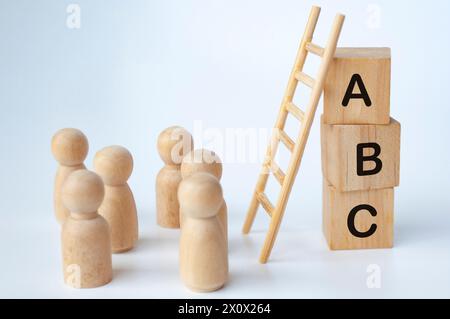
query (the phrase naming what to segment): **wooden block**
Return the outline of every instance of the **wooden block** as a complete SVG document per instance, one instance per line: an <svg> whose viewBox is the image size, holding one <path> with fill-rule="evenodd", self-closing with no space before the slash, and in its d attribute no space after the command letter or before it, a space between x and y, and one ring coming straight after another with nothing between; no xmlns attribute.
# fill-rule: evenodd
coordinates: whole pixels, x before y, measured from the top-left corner
<svg viewBox="0 0 450 319"><path fill-rule="evenodd" d="M322 161L323 174L332 185L340 191L351 191L390 188L399 186L400 154L400 134L401 128L400 123L392 118L389 125L333 125L325 124L322 119L321 127Z"/></svg>
<svg viewBox="0 0 450 319"><path fill-rule="evenodd" d="M393 224L394 188L365 191L347 192L339 192L324 179L323 188L323 228L324 234L330 249L335 250L370 249L389 248L393 248Z"/></svg>
<svg viewBox="0 0 450 319"><path fill-rule="evenodd" d="M324 89L324 121L328 124L389 124L390 118L390 88L391 66L391 52L389 48L338 48L328 73Z"/></svg>

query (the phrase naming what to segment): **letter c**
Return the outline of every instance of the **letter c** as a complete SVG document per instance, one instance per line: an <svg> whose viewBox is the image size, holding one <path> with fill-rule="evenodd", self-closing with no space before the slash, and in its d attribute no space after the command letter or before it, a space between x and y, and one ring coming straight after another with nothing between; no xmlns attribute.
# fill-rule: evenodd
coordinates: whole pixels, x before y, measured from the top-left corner
<svg viewBox="0 0 450 319"><path fill-rule="evenodd" d="M370 226L369 230L365 232L361 232L356 229L355 224L355 219L357 214L362 210L367 210L373 217L377 216L377 212L375 208L373 206L369 205L358 205L351 210L348 216L347 223L348 228L351 234L356 237L361 238L366 238L371 236L375 233L377 229L377 225L375 223Z"/></svg>

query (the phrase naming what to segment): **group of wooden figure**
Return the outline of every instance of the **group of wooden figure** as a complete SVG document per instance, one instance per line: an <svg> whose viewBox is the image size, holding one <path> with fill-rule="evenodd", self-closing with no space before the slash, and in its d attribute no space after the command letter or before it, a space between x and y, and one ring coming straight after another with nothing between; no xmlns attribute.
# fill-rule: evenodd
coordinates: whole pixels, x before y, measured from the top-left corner
<svg viewBox="0 0 450 319"><path fill-rule="evenodd" d="M244 227L244 233L248 233L260 203L271 217L271 224L260 259L265 264L273 246L301 160L320 97L324 91L324 112L321 122L323 189L323 229L330 249L354 249L389 248L393 246L393 233L394 187L399 186L400 148L400 124L390 116L391 52L389 48L339 48L335 50L344 19L344 15L337 15L326 49L322 48L310 42L321 10L313 6L276 125L279 131L283 130L288 113L298 118L303 125L296 143L284 133L278 137L293 153L286 175L273 162L271 147L269 150L271 169L283 188L276 206L271 204L264 192L268 176L266 170L260 175ZM94 159L95 173L87 170L83 163L88 153L88 140L82 132L76 129L61 129L52 138L52 152L59 164L55 182L54 200L56 217L62 225L63 278L68 285L79 288L90 288L104 285L112 280L112 253L122 253L134 248L138 239L138 221L135 202L127 181L133 170L133 158L128 150L120 146L109 146L97 152ZM156 201L157 223L164 228L181 228L179 262L181 279L190 290L202 292L214 291L224 286L228 277L228 245L227 208L221 187L222 163L214 152L201 149L195 150L192 135L185 129L175 126L166 129L159 135L157 145L159 154L165 165L156 177ZM302 111L291 102L299 81L313 89L306 111ZM319 55L323 60L316 80L302 72L307 53Z"/></svg>
<svg viewBox="0 0 450 319"><path fill-rule="evenodd" d="M131 154L126 148L119 146L109 146L97 152L94 158L94 172L87 170L83 163L88 153L88 139L79 129L67 128L58 131L53 137L51 145L53 155L59 164L55 179L54 198L54 206L56 218L62 226L62 251L64 280L66 284L75 288L92 288L102 286L110 282L113 276L112 253L124 253L134 248L138 239L138 220L136 206L132 192L127 183L133 169L133 159ZM202 149L193 150L193 137L188 131L176 125L163 131L158 138L158 151L165 164L157 176L156 187L157 223L164 228L181 228L179 261L181 279L190 290L201 292L214 291L224 286L228 277L228 256L227 207L224 200L220 179L222 175L222 162L214 152Z"/></svg>
<svg viewBox="0 0 450 319"><path fill-rule="evenodd" d="M390 92L391 58L389 48L337 48L324 85L324 112L321 123L323 186L323 228L329 247L334 250L349 249L389 248L393 246L394 187L399 186L400 138L400 124L390 116ZM52 138L52 152L59 164L55 182L54 200L56 217L62 225L62 245L64 278L68 285L79 288L90 288L104 285L112 280L112 253L122 253L134 248L138 239L138 220L135 202L127 181L133 170L133 158L128 150L120 146L109 146L97 152L94 159L95 173L87 170L83 163L88 153L88 140L82 132L76 129L61 129ZM156 212L158 225L167 228L181 228L179 262L181 279L187 287L194 291L205 292L217 290L224 286L228 277L228 244L227 209L220 182L222 175L222 162L214 152L202 149L195 150L192 135L182 127L173 126L160 133L157 144L159 154L165 165L156 177Z"/></svg>

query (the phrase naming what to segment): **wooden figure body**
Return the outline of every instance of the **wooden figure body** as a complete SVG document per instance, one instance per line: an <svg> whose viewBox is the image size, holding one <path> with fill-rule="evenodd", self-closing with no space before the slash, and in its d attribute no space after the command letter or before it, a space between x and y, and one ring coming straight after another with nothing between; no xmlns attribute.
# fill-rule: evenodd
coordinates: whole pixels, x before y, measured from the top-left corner
<svg viewBox="0 0 450 319"><path fill-rule="evenodd" d="M83 163L87 155L89 147L87 138L80 130L71 128L60 129L53 137L51 144L51 148L53 155L59 164L55 178L54 187L54 211L57 221L61 224L63 223L69 214L68 210L63 204L61 198L61 190L64 183L68 176L73 172L77 170L86 168Z"/></svg>
<svg viewBox="0 0 450 319"><path fill-rule="evenodd" d="M181 174L183 179L187 178L196 173L200 172L209 173L216 177L219 181L221 180L223 168L222 167L222 163L220 159L215 152L203 149L198 149L187 154L183 159L181 166ZM228 235L227 207L225 200L224 200L222 205L219 211L217 216L219 219L223 228L223 229L227 239ZM183 218L184 216L180 215L180 223L182 227Z"/></svg>
<svg viewBox="0 0 450 319"><path fill-rule="evenodd" d="M226 283L228 276L228 257L227 244L220 221L217 217L218 212L223 204L223 199L222 190L219 181L213 175L206 173L196 173L181 182L178 193L180 205L180 209L185 218L181 231L180 244L180 274L184 283L189 289L199 292L208 292L218 290Z"/></svg>
<svg viewBox="0 0 450 319"><path fill-rule="evenodd" d="M401 128L400 123L392 118L389 125L331 125L322 123L321 129L322 149L322 167L325 178L339 191L356 191L387 188L392 188L399 185L400 157L400 134Z"/></svg>
<svg viewBox="0 0 450 319"><path fill-rule="evenodd" d="M103 216L108 222L111 228L112 253L118 253L128 251L134 247L138 239L138 220L135 202L132 192L127 182L133 170L133 159L131 154L126 148L119 146L111 146L103 149L96 153L94 160L95 171L100 175L105 185L105 197L99 209L99 214Z"/></svg>
<svg viewBox="0 0 450 319"><path fill-rule="evenodd" d="M160 226L168 228L180 228L180 218L179 205L177 196L178 186L182 179L180 169L181 164L183 157L193 149L193 140L191 134L183 128L175 126L166 129L159 135L157 148L160 156L166 165L160 171L157 176L156 183L157 222Z"/></svg>
<svg viewBox="0 0 450 319"><path fill-rule="evenodd" d="M324 89L324 122L328 124L389 124L390 120L390 89L391 67L391 50L388 48L338 48L336 52L328 73Z"/></svg>
<svg viewBox="0 0 450 319"><path fill-rule="evenodd" d="M79 170L74 172L69 176L64 184L62 191L62 198L64 205L69 209L70 214L63 225L61 237L62 241L63 270L65 283L75 288L92 288L104 285L108 283L112 280L112 264L111 247L110 228L106 220L98 214L97 210L101 204L104 196L104 186L100 177L95 173L85 170Z"/></svg>
<svg viewBox="0 0 450 319"><path fill-rule="evenodd" d="M393 226L394 188L348 192L341 192L336 189L324 179L323 190L323 230L330 249L335 250L367 249L386 248L392 248L393 244Z"/></svg>

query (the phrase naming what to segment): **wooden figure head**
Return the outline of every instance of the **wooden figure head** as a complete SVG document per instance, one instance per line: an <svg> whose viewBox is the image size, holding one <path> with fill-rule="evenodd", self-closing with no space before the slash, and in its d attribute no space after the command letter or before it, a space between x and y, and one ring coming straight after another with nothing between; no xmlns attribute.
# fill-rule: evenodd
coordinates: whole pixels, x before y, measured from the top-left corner
<svg viewBox="0 0 450 319"><path fill-rule="evenodd" d="M180 209L186 217L199 218L207 218L215 216L219 211L223 203L223 195L221 186L217 178L208 173L196 173L185 179L181 182L178 191L178 197L180 205Z"/></svg>
<svg viewBox="0 0 450 319"><path fill-rule="evenodd" d="M194 173L203 172L209 173L216 177L219 181L222 176L222 163L220 159L215 152L204 149L199 149L189 153L184 157L182 162L181 169L182 178L184 179L194 174Z"/></svg>
<svg viewBox="0 0 450 319"><path fill-rule="evenodd" d="M133 158L130 152L125 148L121 146L108 146L97 152L94 158L94 164L95 170L101 177L106 185L116 186L125 184L131 175L133 168Z"/></svg>
<svg viewBox="0 0 450 319"><path fill-rule="evenodd" d="M89 147L87 138L80 130L72 128L66 128L60 130L53 136L51 144L51 149L54 156L57 161L61 164L67 166L72 166L81 165L87 156Z"/></svg>
<svg viewBox="0 0 450 319"><path fill-rule="evenodd" d="M186 154L188 154L193 148L193 139L191 134L185 129L181 127L177 126L173 126L168 128L161 132L158 138L157 146L159 154L162 160L168 165L181 165L182 160Z"/></svg>
<svg viewBox="0 0 450 319"><path fill-rule="evenodd" d="M77 170L70 175L65 182L62 191L62 200L64 205L68 208L71 213L87 214L96 212L102 203L104 196L104 185L102 179L96 173L86 170Z"/></svg>

